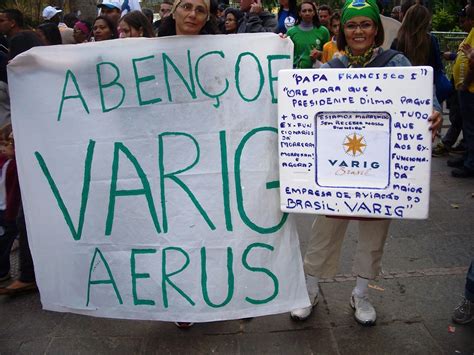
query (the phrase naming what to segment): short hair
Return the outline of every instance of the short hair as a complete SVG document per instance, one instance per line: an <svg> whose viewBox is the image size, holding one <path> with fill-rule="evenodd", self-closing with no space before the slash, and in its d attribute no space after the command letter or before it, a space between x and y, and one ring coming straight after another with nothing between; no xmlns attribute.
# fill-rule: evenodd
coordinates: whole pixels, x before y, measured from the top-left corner
<svg viewBox="0 0 474 355"><path fill-rule="evenodd" d="M149 37L147 38L155 37L153 29L151 24L147 17L140 11L136 10L128 13L122 17L119 21L119 23L123 21L133 28L137 30L143 29L143 37Z"/></svg>
<svg viewBox="0 0 474 355"><path fill-rule="evenodd" d="M384 29L380 19L379 20L378 22L372 21L376 24L377 28L377 34L374 39L375 45L375 47L378 47L382 45L384 41ZM337 46L338 50L342 51L346 49L347 43L344 32L344 26L340 26L339 32L337 38Z"/></svg>
<svg viewBox="0 0 474 355"><path fill-rule="evenodd" d="M29 31L23 31L13 36L10 41L10 46L9 59L11 60L20 54L34 47L43 45L43 43L39 37L35 32Z"/></svg>
<svg viewBox="0 0 474 355"><path fill-rule="evenodd" d="M330 6L325 4L324 4L320 6L319 5L318 12L319 14L319 11L327 11L330 16L332 14L332 10Z"/></svg>
<svg viewBox="0 0 474 355"><path fill-rule="evenodd" d="M55 24L50 22L46 22L38 26L38 30L39 30L43 33L45 37L48 42L47 45L55 45L62 44L62 40L60 32L58 26Z"/></svg>
<svg viewBox="0 0 474 355"><path fill-rule="evenodd" d="M171 0L163 0L162 4L174 5L173 4L175 3Z"/></svg>
<svg viewBox="0 0 474 355"><path fill-rule="evenodd" d="M330 17L329 24L333 23L331 22L334 21L340 21L341 19L341 14L337 11L333 13Z"/></svg>
<svg viewBox="0 0 474 355"><path fill-rule="evenodd" d="M3 10L0 10L1 13L5 14L7 18L11 21L11 20L15 21L16 25L21 28L25 27L24 26L24 18L23 14L20 10L16 9L7 9Z"/></svg>

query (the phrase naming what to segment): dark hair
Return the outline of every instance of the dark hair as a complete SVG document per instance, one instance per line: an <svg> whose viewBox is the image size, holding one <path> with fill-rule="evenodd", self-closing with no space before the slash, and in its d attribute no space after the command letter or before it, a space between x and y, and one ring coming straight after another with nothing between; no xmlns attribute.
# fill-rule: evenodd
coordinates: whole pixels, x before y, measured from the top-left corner
<svg viewBox="0 0 474 355"><path fill-rule="evenodd" d="M214 0L210 0L210 19L206 23L199 33L200 35L211 34L215 34L219 33L216 17L217 9L217 2ZM158 37L163 37L176 35L176 23L172 15L170 15L161 20L161 23L158 32Z"/></svg>
<svg viewBox="0 0 474 355"><path fill-rule="evenodd" d="M224 14L224 18L226 18L228 14L232 14L235 17L236 21L237 28L236 31L237 31L244 17L244 13L240 10L235 8L228 7L225 11ZM226 31L225 33L227 33ZM225 32L225 29L224 30Z"/></svg>
<svg viewBox="0 0 474 355"><path fill-rule="evenodd" d="M303 0L299 6L298 7L298 11L296 25L300 24L301 22L301 18L300 14L302 7L304 4L308 4L312 6L314 13L312 23L315 28L319 28L321 25L317 11L317 10L316 6L314 2L310 0Z"/></svg>
<svg viewBox="0 0 474 355"><path fill-rule="evenodd" d="M376 24L377 28L377 34L374 39L375 45L375 47L378 47L382 45L384 41L384 31L383 26L380 19L379 20ZM344 32L344 27L345 26L341 25L337 37L337 46L338 50L343 51L347 45L347 43ZM372 21L375 23L375 21L371 20Z"/></svg>
<svg viewBox="0 0 474 355"><path fill-rule="evenodd" d="M397 40L397 50L401 51L410 61L414 65L427 65L430 54L431 40L430 35L428 34L431 18L430 12L426 7L419 5L414 5L407 10L403 23L398 31Z"/></svg>
<svg viewBox="0 0 474 355"><path fill-rule="evenodd" d="M337 11L333 13L330 17L329 23L331 26L332 22L332 21L336 20L340 21L341 19L341 14Z"/></svg>
<svg viewBox="0 0 474 355"><path fill-rule="evenodd" d="M115 39L118 38L118 34L116 25L107 17L102 15L101 15L97 17L96 17L93 23L92 28L93 30L93 25L94 27L96 21L101 20L105 21L110 30L112 35L111 39ZM92 35L93 37L93 34Z"/></svg>
<svg viewBox="0 0 474 355"><path fill-rule="evenodd" d="M79 20L76 14L74 13L69 13L65 15L64 14L63 20L66 25L70 28L73 28L76 22L79 21Z"/></svg>
<svg viewBox="0 0 474 355"><path fill-rule="evenodd" d="M153 29L151 24L146 16L142 12L138 11L132 11L123 16L119 21L119 23L123 21L127 23L131 27L137 30L143 29L143 37L149 37L147 38L155 37Z"/></svg>
<svg viewBox="0 0 474 355"><path fill-rule="evenodd" d="M42 32L45 37L47 41L46 45L55 45L62 44L62 40L60 32L58 27L55 23L46 23L39 25L37 29Z"/></svg>
<svg viewBox="0 0 474 355"><path fill-rule="evenodd" d="M331 15L332 13L331 7L328 5L322 4L324 5L319 6L318 11L319 14L319 11L328 11L328 14Z"/></svg>
<svg viewBox="0 0 474 355"><path fill-rule="evenodd" d="M410 7L414 5L416 2L416 0L405 0L400 6L400 13L404 16Z"/></svg>
<svg viewBox="0 0 474 355"><path fill-rule="evenodd" d="M470 19L470 20L474 20L474 5L471 4L469 5L465 8L466 17Z"/></svg>
<svg viewBox="0 0 474 355"><path fill-rule="evenodd" d="M296 16L298 15L298 11L297 2L296 0L289 0L289 13L291 13L295 15ZM284 9L282 5L281 4L278 11L278 15L277 18L279 18L281 13Z"/></svg>
<svg viewBox="0 0 474 355"><path fill-rule="evenodd" d="M10 47L9 60L13 59L18 55L34 47L39 46L43 46L43 43L39 37L35 32L29 31L24 31L17 34L11 38L10 43Z"/></svg>
<svg viewBox="0 0 474 355"><path fill-rule="evenodd" d="M16 9L4 9L6 10L1 10L0 12L5 14L7 18L11 21L11 20L15 21L16 25L21 28L25 27L24 26L24 17L22 12Z"/></svg>
<svg viewBox="0 0 474 355"><path fill-rule="evenodd" d="M147 8L144 8L141 10L143 14L143 16L144 14L150 23L151 24L153 23L154 15L152 10Z"/></svg>

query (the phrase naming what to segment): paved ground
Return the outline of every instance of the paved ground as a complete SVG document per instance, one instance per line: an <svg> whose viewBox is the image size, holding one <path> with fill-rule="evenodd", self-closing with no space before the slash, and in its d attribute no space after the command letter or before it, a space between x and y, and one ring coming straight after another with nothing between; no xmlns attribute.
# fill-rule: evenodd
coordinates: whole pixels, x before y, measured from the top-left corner
<svg viewBox="0 0 474 355"><path fill-rule="evenodd" d="M450 317L463 292L466 269L474 253L474 180L457 180L450 177L450 169L445 166L446 158L434 158L433 165L430 219L425 221L396 221L392 224L383 262L385 275L372 284L371 295L378 312L377 326L366 328L355 323L348 301L354 281L351 271L351 252L355 244L355 232L353 226L345 242L340 276L322 283L323 298L312 317L305 322L292 322L286 314L244 320L199 324L188 330L179 330L173 324L160 322L113 320L42 311L38 293L15 298L0 297L0 354L21 353L47 354L92 353L122 354L143 353L164 353L183 354L202 353L307 354L318 353L351 354L411 353L432 354L474 354L474 324L453 327ZM307 216L298 216L303 251L306 246L306 237L312 218Z"/></svg>

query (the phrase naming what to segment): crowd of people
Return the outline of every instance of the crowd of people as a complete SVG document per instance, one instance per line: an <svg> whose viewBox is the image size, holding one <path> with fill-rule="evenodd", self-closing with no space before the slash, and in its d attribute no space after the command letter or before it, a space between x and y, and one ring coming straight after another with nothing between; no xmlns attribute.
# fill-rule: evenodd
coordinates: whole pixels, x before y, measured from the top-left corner
<svg viewBox="0 0 474 355"><path fill-rule="evenodd" d="M121 4L114 0L104 0L98 7L101 13L92 23L79 19L73 13L63 16L60 9L48 5L43 12L44 22L34 30L25 29L22 13L15 9L0 10L0 121L2 125L0 132L0 234L0 282L10 280L9 254L15 239L19 234L20 256L20 278L0 289L0 294L15 294L36 289L33 266L29 251L15 161L14 140L11 128L6 64L17 55L35 46L69 44L80 45L85 42L113 40L130 37L158 37L178 35L204 35L267 32L279 33L282 38L289 38L294 44L294 67L298 69L311 68L350 68L422 65L432 66L434 70L434 110L429 120L434 138L441 125L441 103L449 99L452 125L442 140L443 147L450 151L462 131L465 155L455 160L448 160L448 165L453 167L452 176L460 178L474 177L474 7L469 4L460 12L461 26L468 34L456 53L441 53L437 39L429 33L431 16L429 10L418 1L406 0L399 6L394 7L390 16L384 16L382 7L373 0L349 0L338 10L311 0L304 0L297 4L295 0L281 0L277 16L264 9L260 0L241 0L239 9L209 0L164 0L159 8L160 19L154 22L152 10L131 11L122 16ZM337 271L342 244L350 218L334 218L319 215L313 224L312 233L304 261L307 288L311 306L291 312L292 319L301 320L308 318L318 301L320 279L334 276ZM378 276L390 220L358 219L359 233L354 266L357 281L350 298L356 320L365 325L375 324L376 312L369 299L368 283ZM467 323L474 318L474 272L472 262L467 278L465 297L452 318L459 323ZM455 61L452 87L447 86L441 56ZM184 328L190 323L179 323Z"/></svg>

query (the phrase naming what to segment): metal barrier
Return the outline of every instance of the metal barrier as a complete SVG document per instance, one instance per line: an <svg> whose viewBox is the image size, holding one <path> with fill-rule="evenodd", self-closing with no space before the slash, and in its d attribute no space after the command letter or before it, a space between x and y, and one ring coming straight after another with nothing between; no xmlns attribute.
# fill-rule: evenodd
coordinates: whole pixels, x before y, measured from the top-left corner
<svg viewBox="0 0 474 355"><path fill-rule="evenodd" d="M448 51L456 53L461 42L469 35L465 32L441 32L433 31L432 34L438 39L440 47L441 53ZM447 76L451 79L452 73L452 67L454 63L453 61L447 61L442 57L443 62Z"/></svg>

